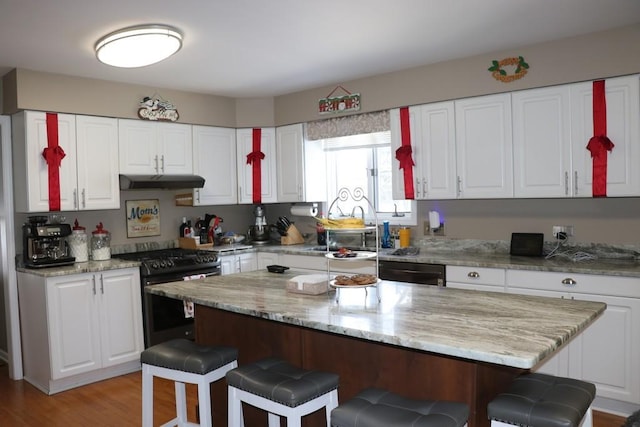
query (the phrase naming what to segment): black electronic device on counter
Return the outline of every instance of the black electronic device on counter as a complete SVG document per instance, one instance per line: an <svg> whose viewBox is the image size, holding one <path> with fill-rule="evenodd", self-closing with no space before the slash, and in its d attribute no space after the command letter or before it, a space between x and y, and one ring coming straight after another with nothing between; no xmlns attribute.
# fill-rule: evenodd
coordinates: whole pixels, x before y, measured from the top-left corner
<svg viewBox="0 0 640 427"><path fill-rule="evenodd" d="M510 251L510 255L517 256L526 256L541 257L543 253L544 236L543 233L512 233Z"/></svg>
<svg viewBox="0 0 640 427"><path fill-rule="evenodd" d="M75 263L75 257L69 256L70 252L66 237L70 235L72 231L70 224L59 223L55 224L50 224L46 223L46 217L30 217L28 222L24 224L22 228L23 236L23 258L25 267L30 268L38 268L71 265Z"/></svg>

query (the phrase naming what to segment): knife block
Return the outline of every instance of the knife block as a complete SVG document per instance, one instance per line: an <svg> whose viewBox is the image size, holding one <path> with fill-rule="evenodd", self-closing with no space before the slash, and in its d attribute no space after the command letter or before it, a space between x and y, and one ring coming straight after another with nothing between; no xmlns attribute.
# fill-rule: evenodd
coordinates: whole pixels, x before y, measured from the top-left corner
<svg viewBox="0 0 640 427"><path fill-rule="evenodd" d="M287 235L281 237L281 245L287 245L304 244L304 238L296 227L292 223L287 230Z"/></svg>

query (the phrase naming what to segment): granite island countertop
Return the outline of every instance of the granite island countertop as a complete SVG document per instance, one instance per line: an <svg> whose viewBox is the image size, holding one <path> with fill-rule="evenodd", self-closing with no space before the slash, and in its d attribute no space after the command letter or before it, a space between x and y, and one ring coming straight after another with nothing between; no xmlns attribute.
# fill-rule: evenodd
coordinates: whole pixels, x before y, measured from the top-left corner
<svg viewBox="0 0 640 427"><path fill-rule="evenodd" d="M259 271L147 286L146 292L194 302L201 305L236 313L361 339L444 355L526 369L532 368L593 322L606 308L605 303L434 287L397 282L382 281L377 288L357 289L341 289L339 303L334 292L316 296L286 292L286 281L302 272L290 270L282 274ZM381 299L379 304L376 297L378 291Z"/></svg>

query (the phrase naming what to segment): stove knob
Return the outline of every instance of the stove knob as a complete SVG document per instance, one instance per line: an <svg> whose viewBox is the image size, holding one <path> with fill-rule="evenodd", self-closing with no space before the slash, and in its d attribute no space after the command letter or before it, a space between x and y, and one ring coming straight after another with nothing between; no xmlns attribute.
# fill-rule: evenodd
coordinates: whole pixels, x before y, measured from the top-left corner
<svg viewBox="0 0 640 427"><path fill-rule="evenodd" d="M174 266L174 261L172 260L168 260L167 263L167 267L170 268Z"/></svg>
<svg viewBox="0 0 640 427"><path fill-rule="evenodd" d="M155 269L159 268L159 266L157 262L155 261L151 263L151 267Z"/></svg>
<svg viewBox="0 0 640 427"><path fill-rule="evenodd" d="M160 262L160 266L161 268L165 268L167 265L166 266L166 262L167 261L163 260L161 261Z"/></svg>

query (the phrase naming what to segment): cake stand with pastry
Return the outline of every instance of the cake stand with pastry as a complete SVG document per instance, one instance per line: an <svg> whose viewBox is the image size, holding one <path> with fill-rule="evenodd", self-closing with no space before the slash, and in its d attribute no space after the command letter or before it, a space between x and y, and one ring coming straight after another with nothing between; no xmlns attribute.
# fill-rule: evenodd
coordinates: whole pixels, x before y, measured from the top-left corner
<svg viewBox="0 0 640 427"><path fill-rule="evenodd" d="M327 218L317 218L318 222L323 224L326 234L326 245L327 271L330 287L336 289L336 302L340 301L340 292L344 289L364 289L366 302L367 288L376 288L377 300L381 301L377 286L380 281L378 274L379 265L378 260L378 251L379 243L377 214L374 207L367 198L361 188L357 188L352 191L343 187L328 208ZM336 271L334 263L338 263L363 260L370 260L375 263L374 274L359 273L355 274L331 273ZM330 251L331 234L360 234L362 238L362 247L354 250L342 246L338 251ZM334 206L342 215L342 211L338 206L337 202L350 202L345 205L353 204L352 216L341 215L333 219L331 213ZM375 233L375 250L368 249L365 244L365 236L369 233ZM373 213L375 220L367 226L364 216L365 210L361 205L365 202L368 206L368 211ZM353 214L359 207L362 213L362 218L356 218Z"/></svg>

